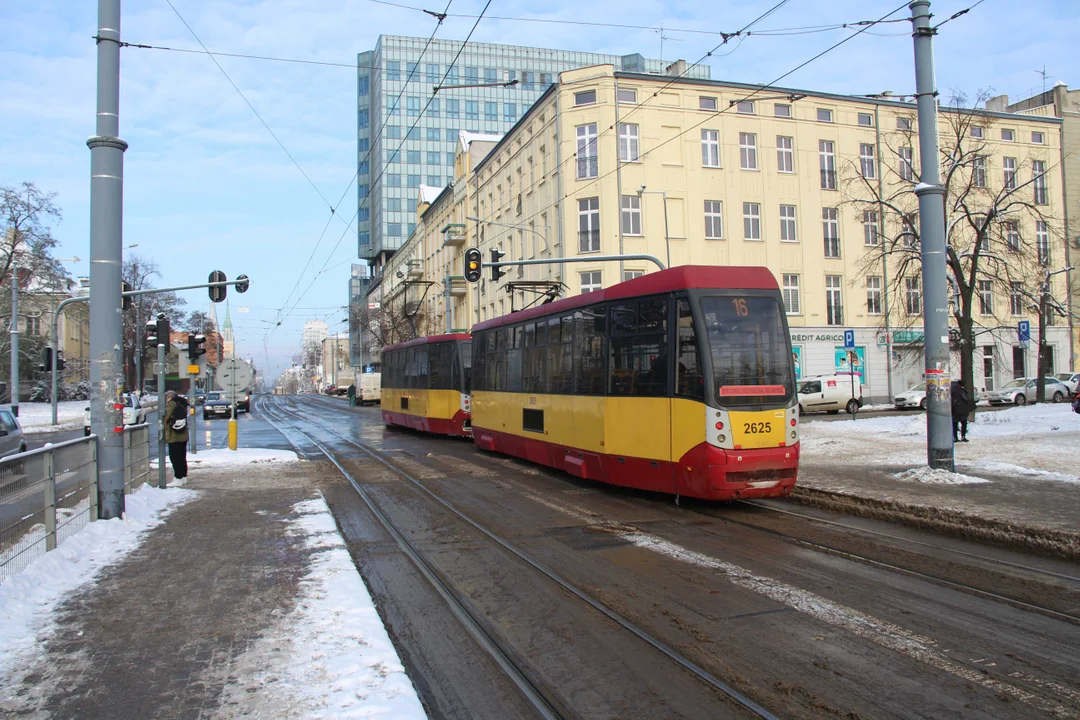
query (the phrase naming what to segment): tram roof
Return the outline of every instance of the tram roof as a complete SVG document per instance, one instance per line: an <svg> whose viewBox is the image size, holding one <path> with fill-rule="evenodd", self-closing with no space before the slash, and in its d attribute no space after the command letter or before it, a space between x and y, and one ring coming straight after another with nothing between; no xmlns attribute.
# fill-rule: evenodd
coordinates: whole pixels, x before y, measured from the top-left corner
<svg viewBox="0 0 1080 720"><path fill-rule="evenodd" d="M405 342L383 347L382 352L390 351L432 343L462 340L470 340L472 336L468 333L453 333L440 335L424 337Z"/></svg>
<svg viewBox="0 0 1080 720"><path fill-rule="evenodd" d="M758 266L693 266L687 265L651 273L592 292L570 297L478 323L472 328L473 332L519 322L533 318L559 314L573 309L606 301L627 299L689 289L755 289L778 290L778 285L775 278L767 268Z"/></svg>

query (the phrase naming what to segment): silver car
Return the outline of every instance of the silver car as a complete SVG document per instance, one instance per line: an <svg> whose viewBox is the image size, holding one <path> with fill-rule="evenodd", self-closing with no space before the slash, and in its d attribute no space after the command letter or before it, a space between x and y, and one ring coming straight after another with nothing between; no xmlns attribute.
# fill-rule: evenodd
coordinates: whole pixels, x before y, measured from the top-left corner
<svg viewBox="0 0 1080 720"><path fill-rule="evenodd" d="M1036 401L1038 378L1020 378L1012 381L999 389L988 392L985 399L992 405L1012 404L1020 406ZM1045 399L1057 403L1064 401L1069 397L1069 390L1063 383L1052 376L1046 376L1045 381Z"/></svg>
<svg viewBox="0 0 1080 720"><path fill-rule="evenodd" d="M1057 374L1055 377L1067 387L1071 395L1075 395L1078 391L1078 385L1080 385L1080 373L1074 372Z"/></svg>
<svg viewBox="0 0 1080 720"><path fill-rule="evenodd" d="M926 410L926 382L917 385L902 393L894 397L894 406L897 410L901 409L916 408Z"/></svg>
<svg viewBox="0 0 1080 720"><path fill-rule="evenodd" d="M27 447L19 421L12 413L8 407L0 408L0 457L5 457L26 451Z"/></svg>

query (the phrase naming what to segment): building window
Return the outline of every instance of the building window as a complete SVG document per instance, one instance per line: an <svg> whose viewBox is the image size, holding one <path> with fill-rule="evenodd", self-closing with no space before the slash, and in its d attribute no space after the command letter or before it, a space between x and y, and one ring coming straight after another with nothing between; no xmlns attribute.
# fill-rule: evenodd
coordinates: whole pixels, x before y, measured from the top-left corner
<svg viewBox="0 0 1080 720"><path fill-rule="evenodd" d="M498 70L494 68L484 68L484 83L498 83Z"/></svg>
<svg viewBox="0 0 1080 720"><path fill-rule="evenodd" d="M737 113L742 114L755 114L754 102L752 101L744 100L737 103Z"/></svg>
<svg viewBox="0 0 1080 720"><path fill-rule="evenodd" d="M408 164L412 164L416 165L421 163L421 154L419 150L406 150L406 161Z"/></svg>
<svg viewBox="0 0 1080 720"><path fill-rule="evenodd" d="M1016 181L1016 158L1006 157L1003 160L1003 168L1005 189L1010 190L1015 190L1017 186Z"/></svg>
<svg viewBox="0 0 1080 720"><path fill-rule="evenodd" d="M621 220L622 224L622 230L624 235L633 235L638 236L642 235L641 208L641 197L637 195L625 196L622 196L622 216Z"/></svg>
<svg viewBox="0 0 1080 720"><path fill-rule="evenodd" d="M447 142L457 142L459 138L459 130L455 128L445 128L445 138Z"/></svg>
<svg viewBox="0 0 1080 720"><path fill-rule="evenodd" d="M637 104L637 90L629 88L619 88L617 91L617 99L619 103L626 103Z"/></svg>
<svg viewBox="0 0 1080 720"><path fill-rule="evenodd" d="M981 315L993 315L993 308L992 285L991 280L978 280L978 295Z"/></svg>
<svg viewBox="0 0 1080 720"><path fill-rule="evenodd" d="M832 190L836 190L837 186L836 179L836 165L835 146L832 141L820 140L819 145L820 180L822 189Z"/></svg>
<svg viewBox="0 0 1080 720"><path fill-rule="evenodd" d="M779 205L780 225L780 238L782 242L797 242L796 205Z"/></svg>
<svg viewBox="0 0 1080 720"><path fill-rule="evenodd" d="M719 153L718 130L701 130L702 162L703 167L711 167L720 168Z"/></svg>
<svg viewBox="0 0 1080 720"><path fill-rule="evenodd" d="M427 175L427 185L434 187L443 187L442 177L439 175Z"/></svg>
<svg viewBox="0 0 1080 720"><path fill-rule="evenodd" d="M365 129L369 127L369 113L368 109L358 110L358 129Z"/></svg>
<svg viewBox="0 0 1080 720"><path fill-rule="evenodd" d="M479 102L474 100L466 100L465 107L465 118L468 120L479 120Z"/></svg>
<svg viewBox="0 0 1080 720"><path fill-rule="evenodd" d="M580 272L581 282L581 294L597 291L602 289L601 276L601 271Z"/></svg>
<svg viewBox="0 0 1080 720"><path fill-rule="evenodd" d="M479 84L479 69L476 67L465 67L464 75L466 84Z"/></svg>
<svg viewBox="0 0 1080 720"><path fill-rule="evenodd" d="M422 177L418 174L408 174L407 177L407 187L414 189L419 188L421 183L420 178Z"/></svg>
<svg viewBox="0 0 1080 720"><path fill-rule="evenodd" d="M1013 142L1015 139L1015 135L1013 129L1001 129L1001 137L1002 141L1009 142Z"/></svg>
<svg viewBox="0 0 1080 720"><path fill-rule="evenodd" d="M878 219L878 213L875 211L864 211L863 215L864 237L864 245L870 247L878 246L880 242Z"/></svg>
<svg viewBox="0 0 1080 720"><path fill-rule="evenodd" d="M638 270L624 270L623 275L623 281L635 279L644 275L644 271Z"/></svg>
<svg viewBox="0 0 1080 720"><path fill-rule="evenodd" d="M574 94L575 106L579 106L595 104L597 100L597 95L596 90L589 90L587 91L579 92Z"/></svg>
<svg viewBox="0 0 1080 720"><path fill-rule="evenodd" d="M876 164L873 144L860 144L860 165L862 177L866 179L872 179L876 178Z"/></svg>
<svg viewBox="0 0 1080 720"><path fill-rule="evenodd" d="M446 119L458 119L460 116L460 101L457 99L448 99L446 102Z"/></svg>
<svg viewBox="0 0 1080 720"><path fill-rule="evenodd" d="M387 61L385 64L386 81L400 81L400 62L396 61Z"/></svg>
<svg viewBox="0 0 1080 720"><path fill-rule="evenodd" d="M1023 301L1022 282L1010 282L1010 311L1013 316L1019 316L1023 315Z"/></svg>
<svg viewBox="0 0 1080 720"><path fill-rule="evenodd" d="M517 118L517 103L504 103L504 122L516 122Z"/></svg>
<svg viewBox="0 0 1080 720"><path fill-rule="evenodd" d="M840 258L840 246L838 226L838 208L823 208L822 212L823 224L824 246L824 256L827 258Z"/></svg>
<svg viewBox="0 0 1080 720"><path fill-rule="evenodd" d="M391 237L401 237L401 223L387 223L387 235Z"/></svg>
<svg viewBox="0 0 1080 720"><path fill-rule="evenodd" d="M868 276L866 279L867 301L867 313L870 315L882 315L882 292L881 288L882 278L879 276Z"/></svg>
<svg viewBox="0 0 1080 720"><path fill-rule="evenodd" d="M761 239L761 227L760 204L756 203L743 203L744 215L744 239L756 241Z"/></svg>
<svg viewBox="0 0 1080 720"><path fill-rule="evenodd" d="M829 109L821 108L817 108L817 119L819 122L832 123L833 121L833 111Z"/></svg>
<svg viewBox="0 0 1080 720"><path fill-rule="evenodd" d="M972 126L970 129L970 134L972 138L978 139L982 139L984 136L984 129L979 126Z"/></svg>
<svg viewBox="0 0 1080 720"><path fill-rule="evenodd" d="M1035 204L1044 205L1048 204L1048 194L1046 180L1046 170L1045 161L1033 161L1032 166L1034 197Z"/></svg>
<svg viewBox="0 0 1080 720"><path fill-rule="evenodd" d="M427 151L427 164L432 165L440 165L442 161L442 156L440 152L436 151Z"/></svg>
<svg viewBox="0 0 1080 720"><path fill-rule="evenodd" d="M459 84L459 77L458 68L452 65L447 68L445 79L446 84L453 85Z"/></svg>
<svg viewBox="0 0 1080 720"><path fill-rule="evenodd" d="M592 124L577 126L576 131L577 145L577 179L597 178L598 173L597 140L597 124Z"/></svg>
<svg viewBox="0 0 1080 720"><path fill-rule="evenodd" d="M419 116L421 107L421 97L409 96L406 98L407 104L407 116Z"/></svg>
<svg viewBox="0 0 1080 720"><path fill-rule="evenodd" d="M455 153L451 151L447 151L445 154L445 164L448 166L453 167L455 163Z"/></svg>
<svg viewBox="0 0 1080 720"><path fill-rule="evenodd" d="M782 274L782 296L786 314L791 315L796 315L801 314L801 303L799 281L799 275L795 274Z"/></svg>
<svg viewBox="0 0 1080 720"><path fill-rule="evenodd" d="M1051 263L1050 244L1050 236L1047 222L1042 221L1036 221L1036 242L1038 261L1040 265L1047 266Z"/></svg>
<svg viewBox="0 0 1080 720"><path fill-rule="evenodd" d="M359 138L358 143L358 152L369 152L370 143L369 138Z"/></svg>
<svg viewBox="0 0 1080 720"><path fill-rule="evenodd" d="M385 132L387 139L401 139L401 127L396 125L385 125Z"/></svg>
<svg viewBox="0 0 1080 720"><path fill-rule="evenodd" d="M701 96L699 98L699 110L716 111L717 109L717 98L713 97Z"/></svg>
<svg viewBox="0 0 1080 720"><path fill-rule="evenodd" d="M485 120L492 121L498 121L498 104L495 102L485 102Z"/></svg>
<svg viewBox="0 0 1080 720"><path fill-rule="evenodd" d="M915 176L913 165L913 152L911 147L901 147L897 149L900 161L899 172L901 179L906 182L914 182Z"/></svg>
<svg viewBox="0 0 1080 720"><path fill-rule="evenodd" d="M827 325L837 326L843 324L842 288L842 278L839 276L826 276L826 299L827 321Z"/></svg>
<svg viewBox="0 0 1080 720"><path fill-rule="evenodd" d="M785 173L794 173L794 167L793 138L786 136L777 136L776 140L777 146L777 152L778 172Z"/></svg>
<svg viewBox="0 0 1080 720"><path fill-rule="evenodd" d="M873 126L873 115L868 113L858 113L857 119L860 126L871 127Z"/></svg>
<svg viewBox="0 0 1080 720"><path fill-rule="evenodd" d="M426 139L429 141L437 141L441 140L441 132L439 128L430 127L426 129Z"/></svg>
<svg viewBox="0 0 1080 720"><path fill-rule="evenodd" d="M517 70L508 69L506 72L506 83L509 88L513 88L517 83Z"/></svg>
<svg viewBox="0 0 1080 720"><path fill-rule="evenodd" d="M740 165L743 170L757 170L757 163L756 134L750 133L739 133L740 149Z"/></svg>
<svg viewBox="0 0 1080 720"><path fill-rule="evenodd" d="M986 187L986 155L979 155L972 158L972 182L975 187L982 188Z"/></svg>
<svg viewBox="0 0 1080 720"><path fill-rule="evenodd" d="M619 124L619 159L623 162L637 162L640 160L639 153L639 126L636 124Z"/></svg>
<svg viewBox="0 0 1080 720"><path fill-rule="evenodd" d="M360 163L358 167L358 175L365 175L369 173L369 163L366 159L365 161Z"/></svg>
<svg viewBox="0 0 1080 720"><path fill-rule="evenodd" d="M365 222L370 220L370 209L366 207L362 207L358 209L357 216L357 220L360 222Z"/></svg>
<svg viewBox="0 0 1080 720"><path fill-rule="evenodd" d="M1043 132L1037 132L1033 131L1031 136L1032 138L1031 142L1034 144L1045 144L1045 137Z"/></svg>
<svg viewBox="0 0 1080 720"><path fill-rule="evenodd" d="M920 281L918 277L904 279L905 295L905 310L908 315L917 315L921 314L921 302Z"/></svg>
<svg viewBox="0 0 1080 720"><path fill-rule="evenodd" d="M389 173L385 175L386 181L386 185L389 187L401 187L401 175L397 173Z"/></svg>
<svg viewBox="0 0 1080 720"><path fill-rule="evenodd" d="M427 82L432 83L438 83L440 79L440 66L437 64L427 64L426 68L427 78Z"/></svg>
<svg viewBox="0 0 1080 720"><path fill-rule="evenodd" d="M918 239L918 233L917 224L918 218L917 213L913 212L902 215L902 237L903 247L907 249L913 249L917 247Z"/></svg>
<svg viewBox="0 0 1080 720"><path fill-rule="evenodd" d="M579 214L579 252L584 253L600 251L599 206L599 197L583 198L578 200Z"/></svg>
<svg viewBox="0 0 1080 720"><path fill-rule="evenodd" d="M1016 221L1004 221L1003 228L1008 249L1013 252L1019 252L1020 248L1020 241L1019 226Z"/></svg>
<svg viewBox="0 0 1080 720"><path fill-rule="evenodd" d="M897 129L901 131L911 131L913 128L913 123L912 118L906 117L897 117Z"/></svg>
<svg viewBox="0 0 1080 720"><path fill-rule="evenodd" d="M792 117L792 108L790 104L776 103L778 104L774 104L774 115L777 117L781 117L788 118Z"/></svg>
<svg viewBox="0 0 1080 720"><path fill-rule="evenodd" d="M722 202L714 200L704 200L705 230L705 239L722 239L723 235L722 206Z"/></svg>

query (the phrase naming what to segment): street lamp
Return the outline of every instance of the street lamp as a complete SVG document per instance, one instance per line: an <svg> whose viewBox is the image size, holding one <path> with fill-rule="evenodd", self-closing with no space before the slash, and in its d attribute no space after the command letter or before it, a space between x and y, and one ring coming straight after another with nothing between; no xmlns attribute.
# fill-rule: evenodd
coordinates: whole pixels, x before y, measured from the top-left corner
<svg viewBox="0 0 1080 720"><path fill-rule="evenodd" d="M638 191L639 198L645 194L659 194L663 197L665 233L665 240L667 267L671 266L669 229L666 191L650 191L646 190L646 185L643 184Z"/></svg>

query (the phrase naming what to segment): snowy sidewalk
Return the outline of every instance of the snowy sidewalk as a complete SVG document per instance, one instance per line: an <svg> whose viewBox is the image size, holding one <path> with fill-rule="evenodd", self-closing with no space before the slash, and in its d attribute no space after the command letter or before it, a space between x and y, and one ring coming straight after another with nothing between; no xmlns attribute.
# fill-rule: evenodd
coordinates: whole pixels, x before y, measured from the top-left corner
<svg viewBox="0 0 1080 720"><path fill-rule="evenodd" d="M925 413L849 421L816 422L809 418L802 426L799 486L879 501L954 510L966 515L1031 528L1076 533L1080 528L1080 417L1066 404L1042 404L990 412L978 412L969 429L969 442L955 445L956 473L929 472L926 465Z"/></svg>
<svg viewBox="0 0 1080 720"><path fill-rule="evenodd" d="M24 596L0 585L0 625L21 620L29 629L17 644L0 636L0 716L47 718L90 717L127 718L190 717L340 718L351 717L424 718L423 709L322 498L312 482L323 469L318 463L284 461L292 453L242 453L218 458L210 453L195 456L185 489L163 491L186 494L161 523L144 530L120 560L89 568L81 584L69 583L53 600ZM66 544L44 558L63 564Z"/></svg>

